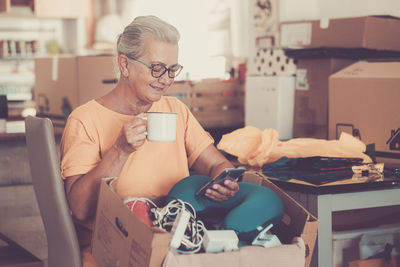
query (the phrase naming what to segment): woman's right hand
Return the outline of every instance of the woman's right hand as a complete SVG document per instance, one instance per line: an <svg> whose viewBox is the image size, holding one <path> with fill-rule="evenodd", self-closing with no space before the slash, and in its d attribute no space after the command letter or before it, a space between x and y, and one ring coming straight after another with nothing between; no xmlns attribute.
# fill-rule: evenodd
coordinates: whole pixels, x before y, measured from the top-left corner
<svg viewBox="0 0 400 267"><path fill-rule="evenodd" d="M143 120L144 114L142 113L134 117L132 121L125 123L122 128L119 136L115 144L117 148L129 154L135 151L144 144L146 137L146 121L144 118Z"/></svg>

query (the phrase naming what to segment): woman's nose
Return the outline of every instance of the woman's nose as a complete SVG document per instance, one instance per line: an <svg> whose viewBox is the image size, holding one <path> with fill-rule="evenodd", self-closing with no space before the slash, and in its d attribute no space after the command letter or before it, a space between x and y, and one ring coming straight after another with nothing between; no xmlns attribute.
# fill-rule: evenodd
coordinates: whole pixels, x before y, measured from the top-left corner
<svg viewBox="0 0 400 267"><path fill-rule="evenodd" d="M169 75L168 71L166 71L162 76L158 78L159 82L160 82L164 84L171 84L174 80L174 78L170 78Z"/></svg>

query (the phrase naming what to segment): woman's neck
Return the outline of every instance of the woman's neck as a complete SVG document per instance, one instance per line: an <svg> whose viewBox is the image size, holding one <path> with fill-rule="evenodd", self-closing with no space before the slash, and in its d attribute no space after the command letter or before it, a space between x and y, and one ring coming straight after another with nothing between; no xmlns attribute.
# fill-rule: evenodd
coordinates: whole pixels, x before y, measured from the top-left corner
<svg viewBox="0 0 400 267"><path fill-rule="evenodd" d="M129 90L125 89L122 83L118 83L114 89L104 96L95 100L104 106L114 111L122 114L131 115L137 115L141 113L147 112L150 108L152 104L138 100L137 98L129 94Z"/></svg>

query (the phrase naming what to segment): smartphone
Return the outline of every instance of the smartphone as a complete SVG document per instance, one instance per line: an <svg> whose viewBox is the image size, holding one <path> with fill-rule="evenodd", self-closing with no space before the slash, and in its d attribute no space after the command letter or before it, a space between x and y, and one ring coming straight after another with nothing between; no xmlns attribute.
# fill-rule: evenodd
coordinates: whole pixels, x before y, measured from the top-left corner
<svg viewBox="0 0 400 267"><path fill-rule="evenodd" d="M215 184L222 184L223 186L224 181L228 179L233 180L242 176L242 175L245 171L245 168L227 168L215 178L211 180L196 192L196 196L203 195L207 189L211 187Z"/></svg>

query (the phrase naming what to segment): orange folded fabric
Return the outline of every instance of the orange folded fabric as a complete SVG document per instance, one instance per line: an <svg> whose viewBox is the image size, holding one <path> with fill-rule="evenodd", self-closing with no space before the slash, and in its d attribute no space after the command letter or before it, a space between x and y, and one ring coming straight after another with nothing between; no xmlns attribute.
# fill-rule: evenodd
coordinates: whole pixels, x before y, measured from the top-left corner
<svg viewBox="0 0 400 267"><path fill-rule="evenodd" d="M221 140L217 146L217 148L237 157L240 163L260 167L265 164L273 162L284 156L289 158L310 157L316 156L333 157L362 158L364 163L372 163L371 157L363 153L366 149L366 145L360 140L347 133L342 132L339 140L330 140L311 138L296 138L286 141L280 141L278 133L275 129L269 129L261 130L252 126L247 126L222 136Z"/></svg>

